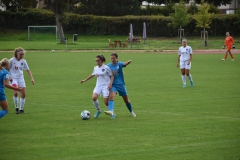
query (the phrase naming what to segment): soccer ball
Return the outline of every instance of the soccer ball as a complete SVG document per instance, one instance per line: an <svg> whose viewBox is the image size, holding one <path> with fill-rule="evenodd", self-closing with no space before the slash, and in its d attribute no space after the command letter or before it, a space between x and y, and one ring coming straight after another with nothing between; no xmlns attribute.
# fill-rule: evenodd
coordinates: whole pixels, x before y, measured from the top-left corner
<svg viewBox="0 0 240 160"><path fill-rule="evenodd" d="M84 120L89 120L91 116L90 112L86 110L85 110L83 111L82 111L80 115L83 121Z"/></svg>
<svg viewBox="0 0 240 160"><path fill-rule="evenodd" d="M55 51L56 50L52 50L53 54Z"/></svg>

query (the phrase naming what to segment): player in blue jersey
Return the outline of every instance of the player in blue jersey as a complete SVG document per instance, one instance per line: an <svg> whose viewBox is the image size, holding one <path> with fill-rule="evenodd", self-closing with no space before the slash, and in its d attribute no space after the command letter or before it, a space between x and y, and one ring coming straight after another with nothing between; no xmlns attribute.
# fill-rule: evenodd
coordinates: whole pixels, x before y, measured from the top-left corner
<svg viewBox="0 0 240 160"><path fill-rule="evenodd" d="M8 112L8 104L5 94L5 87L7 87L7 88L19 91L21 91L21 88L17 88L10 85L9 80L10 79L9 76L9 72L7 70L9 69L10 61L6 58L5 58L0 61L0 105L2 109L0 112L0 118L4 117Z"/></svg>
<svg viewBox="0 0 240 160"><path fill-rule="evenodd" d="M133 111L132 109L132 105L128 97L127 90L125 86L124 77L123 73L122 68L125 67L131 63L131 59L126 62L118 62L118 57L117 53L112 53L111 56L111 62L113 62L108 64L114 76L114 80L112 84L112 88L110 89L110 93L108 105L108 111L105 111L105 114L110 115L113 120L116 116L114 112L114 100L116 93L119 93L119 96L123 96L122 97L130 113L133 117L136 117L136 115Z"/></svg>

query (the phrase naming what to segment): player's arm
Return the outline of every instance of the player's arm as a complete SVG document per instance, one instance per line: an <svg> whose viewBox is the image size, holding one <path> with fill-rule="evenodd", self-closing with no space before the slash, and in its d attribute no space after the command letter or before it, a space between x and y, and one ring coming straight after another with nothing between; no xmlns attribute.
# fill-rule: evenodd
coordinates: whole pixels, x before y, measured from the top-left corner
<svg viewBox="0 0 240 160"><path fill-rule="evenodd" d="M36 84L35 83L34 79L30 70L26 70L31 80L32 84Z"/></svg>
<svg viewBox="0 0 240 160"><path fill-rule="evenodd" d="M7 88L12 89L17 91L21 91L22 89L23 88L18 88L11 85L10 86L9 80L5 79L2 81L4 82L4 86Z"/></svg>
<svg viewBox="0 0 240 160"><path fill-rule="evenodd" d="M126 66L130 64L131 62L131 60L126 61L128 62L124 62L124 66Z"/></svg>
<svg viewBox="0 0 240 160"><path fill-rule="evenodd" d="M108 88L109 89L113 88L112 87L112 85L114 78L114 76L112 74L110 77L110 82Z"/></svg>
<svg viewBox="0 0 240 160"><path fill-rule="evenodd" d="M188 62L188 66L191 62L192 60L192 54L190 54L190 58Z"/></svg>
<svg viewBox="0 0 240 160"><path fill-rule="evenodd" d="M94 77L94 75L92 74L90 75L85 79L80 81L82 82L80 83L83 83Z"/></svg>
<svg viewBox="0 0 240 160"><path fill-rule="evenodd" d="M180 57L181 55L178 56L177 65L177 69L179 67Z"/></svg>

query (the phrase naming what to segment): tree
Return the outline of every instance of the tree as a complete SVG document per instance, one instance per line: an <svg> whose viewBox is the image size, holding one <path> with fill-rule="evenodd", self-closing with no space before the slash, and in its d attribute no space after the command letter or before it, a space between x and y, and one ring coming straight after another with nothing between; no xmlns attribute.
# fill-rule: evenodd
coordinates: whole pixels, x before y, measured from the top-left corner
<svg viewBox="0 0 240 160"><path fill-rule="evenodd" d="M133 15L135 15L139 13L142 0L122 0L118 1L108 0L78 0L79 4L80 4L77 12L81 14L92 14L96 15L113 16Z"/></svg>
<svg viewBox="0 0 240 160"><path fill-rule="evenodd" d="M56 19L56 23L60 37L60 43L64 43L65 41L64 33L62 25L63 19L64 14L66 10L68 10L73 1L71 0L46 0L44 1L47 6L47 8L48 8L54 12Z"/></svg>
<svg viewBox="0 0 240 160"><path fill-rule="evenodd" d="M206 0L206 3L212 4L216 6L224 5L229 4L230 4L232 0ZM200 4L201 2L201 0L195 0L197 4Z"/></svg>
<svg viewBox="0 0 240 160"><path fill-rule="evenodd" d="M210 13L209 12L210 7L206 2L205 4L204 0L201 0L201 4L198 9L198 13L193 16L193 17L196 21L196 27L200 27L204 29L203 32L204 42L204 46L207 46L206 39L206 33L205 28L210 28L210 25L212 21L212 15L214 14Z"/></svg>
<svg viewBox="0 0 240 160"><path fill-rule="evenodd" d="M182 27L186 26L190 22L189 20L190 16L187 11L187 7L185 6L184 2L180 1L179 4L178 4L174 6L175 12L176 13L172 13L170 16L172 22L167 25L172 26L175 28L179 27L180 25L180 42L182 42Z"/></svg>
<svg viewBox="0 0 240 160"><path fill-rule="evenodd" d="M233 23L240 29L240 7L239 7L236 12L236 18L237 18L236 22Z"/></svg>
<svg viewBox="0 0 240 160"><path fill-rule="evenodd" d="M0 6L4 6L4 5L6 6L6 10L18 10L18 8L28 8L32 7L35 8L38 2L37 0L0 0Z"/></svg>

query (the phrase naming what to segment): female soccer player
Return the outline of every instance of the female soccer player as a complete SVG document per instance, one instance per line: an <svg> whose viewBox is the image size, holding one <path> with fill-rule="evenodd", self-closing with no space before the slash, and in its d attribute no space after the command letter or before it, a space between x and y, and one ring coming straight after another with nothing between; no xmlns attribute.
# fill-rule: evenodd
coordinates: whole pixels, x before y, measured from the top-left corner
<svg viewBox="0 0 240 160"><path fill-rule="evenodd" d="M109 103L108 107L108 111L105 111L105 114L110 115L113 120L116 116L114 113L114 99L117 92L118 92L120 97L121 95L130 113L133 117L136 117L136 115L133 111L132 109L132 105L128 97L127 90L125 86L124 78L122 68L125 67L131 63L131 59L126 62L118 62L118 57L117 53L112 53L111 56L111 62L113 62L108 64L114 76L114 80L112 86L112 87L110 90Z"/></svg>
<svg viewBox="0 0 240 160"><path fill-rule="evenodd" d="M24 109L26 93L26 86L23 73L23 70L26 70L31 80L32 84L35 84L35 82L31 72L25 59L23 59L26 52L25 50L20 47L18 48L16 48L14 52L14 57L10 59L10 75L12 79L12 85L15 87L21 87L22 89L20 92L20 109L19 111L18 102L18 91L15 90L14 93L13 97L16 113L17 114L21 113L25 113L23 109Z"/></svg>
<svg viewBox="0 0 240 160"><path fill-rule="evenodd" d="M21 88L17 88L10 85L9 80L9 72L7 71L9 68L10 63L8 59L6 58L5 58L0 61L0 105L2 109L0 112L0 118L4 117L8 112L8 104L5 94L5 87L19 91L21 91Z"/></svg>
<svg viewBox="0 0 240 160"><path fill-rule="evenodd" d="M184 46L179 47L178 55L177 68L179 67L179 61L180 63L180 67L182 75L183 87L184 88L186 88L186 78L185 74L189 78L191 87L195 86L194 85L192 77L190 73L191 64L192 58L192 49L191 47L187 45L187 41L188 40L184 39L182 41L182 45Z"/></svg>
<svg viewBox="0 0 240 160"><path fill-rule="evenodd" d="M226 50L225 57L221 60L224 61L225 61L228 55L228 53L229 53L232 59L233 62L234 60L234 58L231 52L232 45L233 47L234 45L234 39L231 37L229 32L226 32L226 37L224 47L224 49L226 45L227 49L227 52Z"/></svg>
<svg viewBox="0 0 240 160"><path fill-rule="evenodd" d="M98 95L99 97L102 93L103 94L104 102L107 107L108 105L109 90L112 86L112 84L114 77L109 67L103 63L106 61L106 60L104 56L102 55L97 55L95 58L95 60L97 64L97 66L95 66L92 74L90 75L85 79L80 82L83 83L87 81L95 76L97 77L97 80L95 88L94 88L92 97L93 103L97 110L96 115L95 113L94 118L97 118L101 113L100 104L99 106Z"/></svg>

